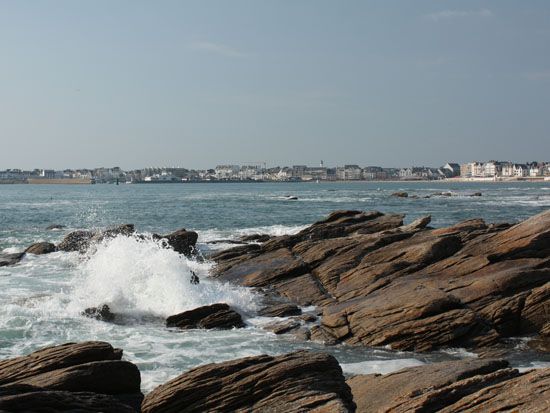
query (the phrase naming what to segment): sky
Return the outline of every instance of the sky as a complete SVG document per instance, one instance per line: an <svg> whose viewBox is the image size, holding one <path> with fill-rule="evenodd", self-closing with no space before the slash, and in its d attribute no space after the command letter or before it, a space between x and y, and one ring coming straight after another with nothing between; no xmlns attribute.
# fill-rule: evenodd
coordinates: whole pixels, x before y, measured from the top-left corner
<svg viewBox="0 0 550 413"><path fill-rule="evenodd" d="M438 166L448 161L461 162L492 159L517 161L550 160L550 1L472 1L264 0L130 1L0 0L0 168L67 168L117 166L127 169L151 166L212 167L218 164L265 163L269 166L301 164L316 165L323 159L325 165Z"/></svg>

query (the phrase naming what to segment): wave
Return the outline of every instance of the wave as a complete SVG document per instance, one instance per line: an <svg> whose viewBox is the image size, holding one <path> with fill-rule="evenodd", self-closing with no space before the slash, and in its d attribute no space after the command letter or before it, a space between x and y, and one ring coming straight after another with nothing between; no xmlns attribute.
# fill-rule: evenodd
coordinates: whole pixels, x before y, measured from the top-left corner
<svg viewBox="0 0 550 413"><path fill-rule="evenodd" d="M224 302L247 314L256 310L256 296L251 290L218 282L207 277L211 265L190 260L172 250L163 248L160 242L149 239L120 236L100 244L76 269L77 275L73 278L70 307L76 312L88 307L108 304L114 313L137 315L151 315L163 317L205 305ZM197 285L189 283L192 270L200 277L201 283Z"/></svg>

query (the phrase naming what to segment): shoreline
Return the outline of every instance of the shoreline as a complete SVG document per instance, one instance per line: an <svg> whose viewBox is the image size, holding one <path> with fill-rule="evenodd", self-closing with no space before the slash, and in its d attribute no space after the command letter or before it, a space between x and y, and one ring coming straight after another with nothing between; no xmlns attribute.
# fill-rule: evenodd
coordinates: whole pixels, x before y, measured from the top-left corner
<svg viewBox="0 0 550 413"><path fill-rule="evenodd" d="M489 184L508 183L546 183L550 184L550 177L526 177L524 178L499 179L487 178L455 178L436 180L423 180L419 179L397 180L337 180L331 181L327 180L319 181L281 181L259 180L254 181L246 180L222 180L186 181L164 182L133 182L129 183L123 182L118 185L152 185L175 184L262 184L266 183L273 184L334 184L357 183L430 183L438 184L459 183L485 183ZM4 181L0 180L0 185L100 185L116 185L115 182L109 183L98 183L85 179L54 179L50 180L32 179L24 181L18 181L8 180Z"/></svg>

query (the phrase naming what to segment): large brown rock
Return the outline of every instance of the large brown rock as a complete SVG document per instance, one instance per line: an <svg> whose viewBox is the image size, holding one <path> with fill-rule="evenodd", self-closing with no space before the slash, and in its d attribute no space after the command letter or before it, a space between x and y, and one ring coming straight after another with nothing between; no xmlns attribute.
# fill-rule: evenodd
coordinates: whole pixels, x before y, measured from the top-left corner
<svg viewBox="0 0 550 413"><path fill-rule="evenodd" d="M233 310L226 303L215 304L201 307L170 316L166 320L166 327L177 327L183 329L195 329L199 328L210 329L225 329L240 328L245 326L240 314Z"/></svg>
<svg viewBox="0 0 550 413"><path fill-rule="evenodd" d="M508 369L508 363L503 360L466 359L466 360L442 362L403 369L386 375L374 374L354 376L346 381L351 388L358 412L367 413L371 412L414 411L434 412L447 406L467 395L475 392L485 386L489 386L497 382L515 377L519 374L516 370Z"/></svg>
<svg viewBox="0 0 550 413"><path fill-rule="evenodd" d="M140 373L135 365L127 361L120 360L123 351L113 348L110 344L102 342L85 342L83 343L69 343L39 350L26 356L0 361L0 409L12 411L67 411L81 409L86 412L104 408L108 411L116 411L117 406L122 411L137 411L143 397L140 390Z"/></svg>
<svg viewBox="0 0 550 413"><path fill-rule="evenodd" d="M60 369L77 365L96 361L115 360L120 360L122 356L122 350L113 348L109 343L101 342L84 342L82 343L69 343L42 349L25 356L4 360L0 360L0 385L11 383L30 377Z"/></svg>
<svg viewBox="0 0 550 413"><path fill-rule="evenodd" d="M156 236L166 240L167 244L175 250L181 254L187 255L191 255L195 250L195 246L198 238L198 234L193 231L188 231L183 228L171 233L166 235Z"/></svg>
<svg viewBox="0 0 550 413"><path fill-rule="evenodd" d="M473 411L486 412L520 412L541 413L550 411L550 367L545 369L533 370L513 379L504 381L500 381L490 387L485 387L474 393L462 398L453 404L439 411L446 413L473 412Z"/></svg>
<svg viewBox="0 0 550 413"><path fill-rule="evenodd" d="M276 237L261 245L234 248L212 255L216 264L214 275L221 279L247 286L264 288L300 305L318 305L324 310L321 325L311 334L312 338L328 342L344 342L371 346L386 345L396 349L424 351L447 346L485 347L499 345L502 337L539 333L547 321L550 299L550 210L516 224L487 224L481 219L468 220L445 228L429 229L430 216L424 217L403 226L403 216L376 212L337 211L295 235Z"/></svg>
<svg viewBox="0 0 550 413"><path fill-rule="evenodd" d="M350 388L346 384L340 367L335 358L327 354L301 351L281 356L255 356L221 363L205 365L191 370L156 388L146 396L142 405L142 413L165 412L200 412L211 411L256 412L349 412L355 411Z"/></svg>
<svg viewBox="0 0 550 413"><path fill-rule="evenodd" d="M122 402L114 396L109 395L86 392L50 391L39 391L29 388L25 389L20 387L4 391L0 387L0 411L5 412L68 412L91 413L103 412L108 413L133 413L139 411L139 405L134 408L129 405Z"/></svg>

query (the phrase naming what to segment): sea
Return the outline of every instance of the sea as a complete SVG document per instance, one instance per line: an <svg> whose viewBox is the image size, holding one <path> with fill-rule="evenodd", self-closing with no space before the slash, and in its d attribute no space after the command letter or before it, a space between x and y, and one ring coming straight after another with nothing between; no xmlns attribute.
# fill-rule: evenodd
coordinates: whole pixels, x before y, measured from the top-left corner
<svg viewBox="0 0 550 413"><path fill-rule="evenodd" d="M40 256L27 255L18 265L0 268L0 359L20 356L45 346L88 340L103 340L124 350L124 358L137 364L142 374L142 390L146 392L189 369L203 364L262 354L281 354L300 349L329 352L338 359L345 374L387 373L401 368L439 361L476 356L464 349L451 348L429 353L400 352L385 348L368 348L345 345L327 346L286 336L276 336L261 327L272 319L256 316L261 298L254 290L222 283L208 277L212 263L184 258L151 239L144 241L129 237L120 237L103 242L87 254L58 252ZM235 240L243 235L261 233L279 235L295 233L337 209L371 210L406 214L406 223L430 213L433 227L441 227L472 218L482 218L489 222L516 222L550 208L550 182L470 183L424 182L313 182L309 183L229 183L50 185L0 185L0 252L18 252L37 241L59 242L67 232L77 229L97 229L132 222L140 233L167 233L180 228L198 231L201 252L231 247L231 243L214 241ZM217 302L225 302L237 308L247 323L247 328L226 331L180 330L164 327L164 318L182 311ZM509 339L511 364L523 370L550 365L550 357L529 349L527 336ZM82 309L107 303L120 317L118 323L107 323L81 316ZM189 282L191 271L196 272L202 280L197 286ZM409 198L391 197L397 191L408 191ZM64 225L63 229L55 231L45 229L52 224ZM448 191L452 196L422 197ZM470 196L479 191L483 196Z"/></svg>

